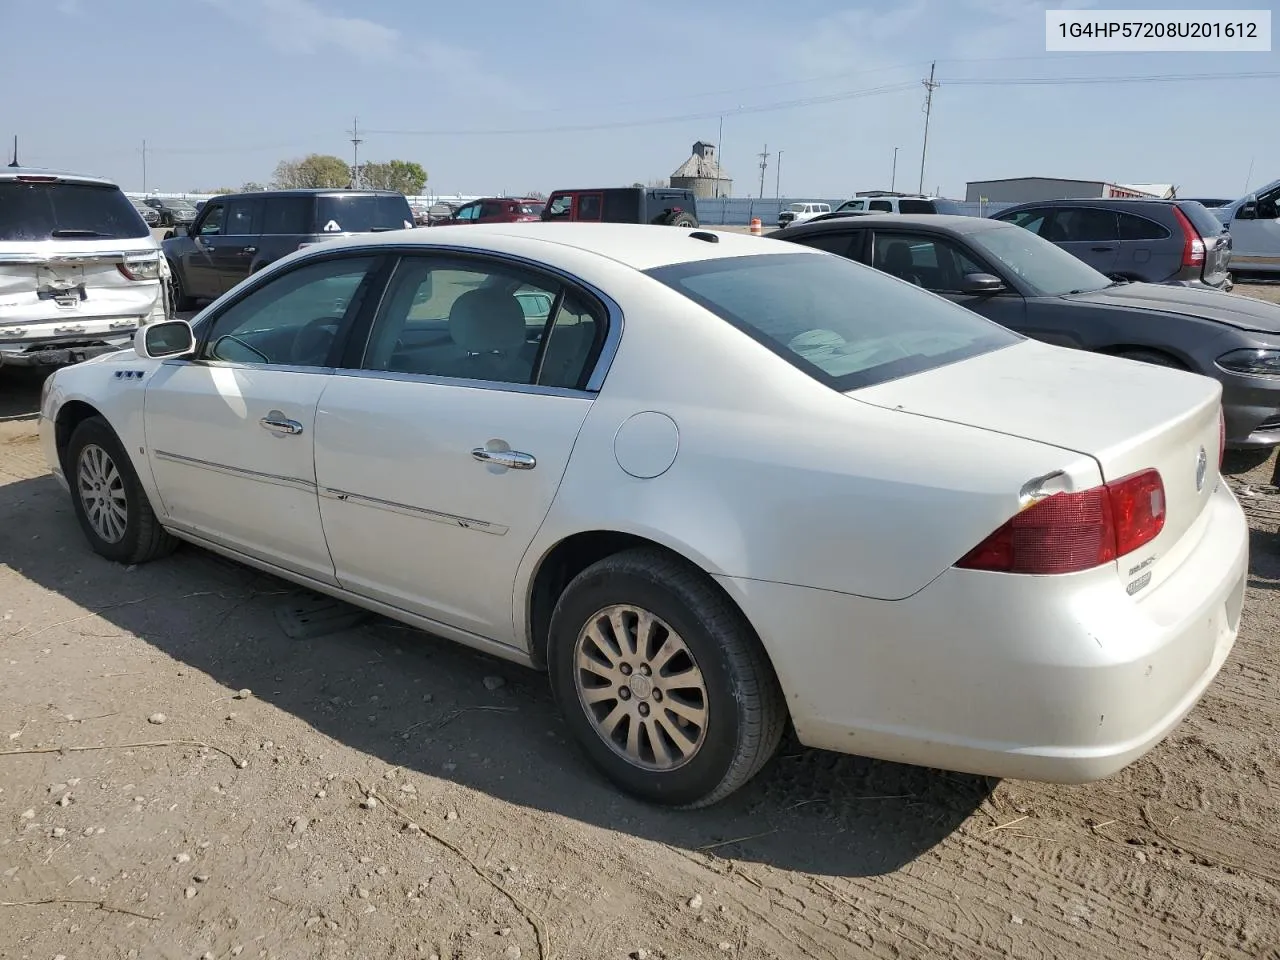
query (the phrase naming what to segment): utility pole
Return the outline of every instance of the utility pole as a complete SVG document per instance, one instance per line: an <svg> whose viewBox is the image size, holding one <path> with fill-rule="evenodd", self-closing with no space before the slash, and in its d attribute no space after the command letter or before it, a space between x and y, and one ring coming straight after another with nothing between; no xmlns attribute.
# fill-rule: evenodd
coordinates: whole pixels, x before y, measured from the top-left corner
<svg viewBox="0 0 1280 960"><path fill-rule="evenodd" d="M144 138L142 141L142 183L144 196L147 192L147 142Z"/></svg>
<svg viewBox="0 0 1280 960"><path fill-rule="evenodd" d="M352 181L353 188L359 189L360 183L360 170L358 161L359 147L363 141L358 132L358 116L353 119L353 127L351 131L351 142L353 146Z"/></svg>
<svg viewBox="0 0 1280 960"><path fill-rule="evenodd" d="M934 81L936 62L931 64L929 79L922 81L926 90L926 98L924 106L925 118L924 134L922 148L918 193L923 193L923 181L927 151L928 133L933 92L941 83Z"/></svg>
<svg viewBox="0 0 1280 960"><path fill-rule="evenodd" d="M719 117L719 131L716 146L716 198L720 197L722 175L722 161L723 115Z"/></svg>
<svg viewBox="0 0 1280 960"><path fill-rule="evenodd" d="M14 137L13 152L12 160L8 167L15 168L19 167L18 156L18 137L15 133Z"/></svg>
<svg viewBox="0 0 1280 960"><path fill-rule="evenodd" d="M775 171L776 176L775 191L775 200L780 199L780 178L781 162L784 151L780 150L777 153Z"/></svg>
<svg viewBox="0 0 1280 960"><path fill-rule="evenodd" d="M899 147L895 145L893 155L893 164L891 174L891 182L890 191L891 193L895 191L896 181L896 163Z"/></svg>
<svg viewBox="0 0 1280 960"><path fill-rule="evenodd" d="M760 178L759 197L763 198L764 185L765 181L765 173L767 169L769 154L766 143L762 152L758 155L760 159L759 167L760 171Z"/></svg>

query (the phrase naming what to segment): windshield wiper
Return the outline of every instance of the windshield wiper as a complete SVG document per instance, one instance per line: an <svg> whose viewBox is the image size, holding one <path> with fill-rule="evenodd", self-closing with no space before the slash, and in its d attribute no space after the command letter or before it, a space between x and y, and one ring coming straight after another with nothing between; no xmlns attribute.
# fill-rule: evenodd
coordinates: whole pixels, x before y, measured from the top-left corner
<svg viewBox="0 0 1280 960"><path fill-rule="evenodd" d="M65 229L56 229L51 232L50 236L55 238L76 237L109 237L112 235L91 229L85 229L67 228Z"/></svg>

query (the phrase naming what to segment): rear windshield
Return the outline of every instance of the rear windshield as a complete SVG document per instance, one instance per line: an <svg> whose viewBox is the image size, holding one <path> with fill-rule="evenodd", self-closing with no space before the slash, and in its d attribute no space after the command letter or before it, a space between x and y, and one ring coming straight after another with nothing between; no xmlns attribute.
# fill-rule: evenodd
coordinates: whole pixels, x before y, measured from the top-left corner
<svg viewBox="0 0 1280 960"><path fill-rule="evenodd" d="M52 239L133 239L150 237L150 231L138 211L117 186L74 183L33 183L0 180L0 241L46 241Z"/></svg>
<svg viewBox="0 0 1280 960"><path fill-rule="evenodd" d="M1223 222L1206 208L1203 204L1195 201L1182 201L1177 204L1178 208L1185 214L1202 237L1215 237L1223 233Z"/></svg>
<svg viewBox="0 0 1280 960"><path fill-rule="evenodd" d="M837 255L781 254L707 260L656 268L649 275L718 315L812 376L835 389L845 391L911 375L1017 343L1024 338L938 296Z"/></svg>
<svg viewBox="0 0 1280 960"><path fill-rule="evenodd" d="M413 226L413 216L407 200L403 196L393 195L321 195L316 198L315 232L371 232L406 229Z"/></svg>

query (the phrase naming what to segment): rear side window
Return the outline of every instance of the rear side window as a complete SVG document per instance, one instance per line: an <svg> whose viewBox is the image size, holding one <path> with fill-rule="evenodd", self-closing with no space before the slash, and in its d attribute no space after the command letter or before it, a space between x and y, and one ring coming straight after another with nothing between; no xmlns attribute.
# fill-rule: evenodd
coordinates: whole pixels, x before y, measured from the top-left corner
<svg viewBox="0 0 1280 960"><path fill-rule="evenodd" d="M719 316L810 375L837 390L851 390L928 370L1020 342L1024 338L944 299L902 283L889 276L843 258L800 253L704 260L652 269L648 274Z"/></svg>
<svg viewBox="0 0 1280 960"><path fill-rule="evenodd" d="M891 202L884 200L872 200L869 204L868 209L872 211L887 212L893 212L893 210Z"/></svg>
<svg viewBox="0 0 1280 960"><path fill-rule="evenodd" d="M577 219L581 221L600 221L602 213L602 198L600 194L581 194L579 198Z"/></svg>
<svg viewBox="0 0 1280 960"><path fill-rule="evenodd" d="M1045 238L1053 242L1091 242L1114 241L1119 239L1116 213L1112 211L1089 208L1058 208L1047 231L1042 233Z"/></svg>
<svg viewBox="0 0 1280 960"><path fill-rule="evenodd" d="M150 237L150 231L139 212L118 187L112 185L4 180L0 182L0 241L46 241L52 239L133 239Z"/></svg>
<svg viewBox="0 0 1280 960"><path fill-rule="evenodd" d="M312 199L298 195L297 197L269 197L264 200L264 208L262 233L269 235L300 235L312 233L311 218Z"/></svg>
<svg viewBox="0 0 1280 960"><path fill-rule="evenodd" d="M1202 237L1210 238L1218 236L1223 232L1223 222L1206 208L1203 204L1193 201L1185 201L1176 205L1185 214Z"/></svg>
<svg viewBox="0 0 1280 960"><path fill-rule="evenodd" d="M257 202L253 200L232 200L228 205L228 209L224 234L237 236L250 235L257 235L259 231L256 220Z"/></svg>
<svg viewBox="0 0 1280 960"><path fill-rule="evenodd" d="M1166 239L1171 235L1169 231L1161 225L1144 217L1126 213L1119 213L1119 220L1120 240L1135 241Z"/></svg>
<svg viewBox="0 0 1280 960"><path fill-rule="evenodd" d="M909 199L901 199L899 202L899 212L905 214L933 214L937 212L934 204L931 200Z"/></svg>
<svg viewBox="0 0 1280 960"><path fill-rule="evenodd" d="M357 195L322 195L316 198L315 232L375 232L406 229L413 226L413 217L407 201L402 195Z"/></svg>

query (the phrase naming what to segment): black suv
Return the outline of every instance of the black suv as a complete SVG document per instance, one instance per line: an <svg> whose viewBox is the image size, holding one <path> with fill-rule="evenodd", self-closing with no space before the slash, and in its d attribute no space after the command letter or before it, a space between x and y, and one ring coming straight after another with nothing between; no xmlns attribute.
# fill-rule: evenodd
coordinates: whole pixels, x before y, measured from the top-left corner
<svg viewBox="0 0 1280 960"><path fill-rule="evenodd" d="M563 222L593 222L658 224L682 227L697 227L696 200L692 190L676 188L658 188L624 187L557 190L550 195L541 214L542 221Z"/></svg>
<svg viewBox="0 0 1280 960"><path fill-rule="evenodd" d="M992 218L1020 226L1052 242L1112 279L1232 289L1232 281L1228 268L1232 246L1231 236L1222 222L1196 200L1100 199L1064 199L1026 203L1000 210Z"/></svg>
<svg viewBox="0 0 1280 960"><path fill-rule="evenodd" d="M256 271L303 247L346 234L400 230L414 227L414 216L404 194L386 191L324 190L287 190L217 196L207 201L189 230L167 234L162 245L171 269L175 310L193 310L197 300L215 299Z"/></svg>

